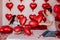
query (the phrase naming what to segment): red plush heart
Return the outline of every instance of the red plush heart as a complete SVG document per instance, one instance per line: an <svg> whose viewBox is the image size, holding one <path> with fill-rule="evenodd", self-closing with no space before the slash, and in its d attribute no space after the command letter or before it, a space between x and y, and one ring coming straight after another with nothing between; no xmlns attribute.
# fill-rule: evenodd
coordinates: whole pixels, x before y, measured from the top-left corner
<svg viewBox="0 0 60 40"><path fill-rule="evenodd" d="M42 5L43 9L50 8L51 8L50 4L49 3L45 3L43 4Z"/></svg>
<svg viewBox="0 0 60 40"><path fill-rule="evenodd" d="M37 4L35 3L30 3L30 7L32 10L33 11L37 6Z"/></svg>
<svg viewBox="0 0 60 40"><path fill-rule="evenodd" d="M33 20L29 22L29 24L31 27L35 27L39 25L39 23L35 21L33 21Z"/></svg>
<svg viewBox="0 0 60 40"><path fill-rule="evenodd" d="M6 7L11 10L13 7L13 3L12 2L8 2L7 4L6 2Z"/></svg>
<svg viewBox="0 0 60 40"><path fill-rule="evenodd" d="M6 14L5 17L6 17L8 21L10 21L12 17L12 14Z"/></svg>
<svg viewBox="0 0 60 40"><path fill-rule="evenodd" d="M24 17L23 13L22 15L17 15L17 18L20 19Z"/></svg>
<svg viewBox="0 0 60 40"><path fill-rule="evenodd" d="M14 32L20 32L23 28L21 26L17 26L14 28Z"/></svg>
<svg viewBox="0 0 60 40"><path fill-rule="evenodd" d="M12 33L13 29L9 26L5 25L7 26L2 26L3 32L4 33Z"/></svg>
<svg viewBox="0 0 60 40"><path fill-rule="evenodd" d="M27 20L27 18L25 17L21 18L20 19L20 23L21 25L25 25L25 24Z"/></svg>
<svg viewBox="0 0 60 40"><path fill-rule="evenodd" d="M45 0L43 1L48 2L50 0Z"/></svg>
<svg viewBox="0 0 60 40"><path fill-rule="evenodd" d="M29 28L25 27L24 28L25 35L26 34L30 36L31 34L31 30ZM27 25L26 24L26 26L27 26Z"/></svg>
<svg viewBox="0 0 60 40"><path fill-rule="evenodd" d="M54 11L56 14L60 14L60 5L55 5L54 7Z"/></svg>
<svg viewBox="0 0 60 40"><path fill-rule="evenodd" d="M18 5L17 7L21 13L24 9L26 7L23 5Z"/></svg>

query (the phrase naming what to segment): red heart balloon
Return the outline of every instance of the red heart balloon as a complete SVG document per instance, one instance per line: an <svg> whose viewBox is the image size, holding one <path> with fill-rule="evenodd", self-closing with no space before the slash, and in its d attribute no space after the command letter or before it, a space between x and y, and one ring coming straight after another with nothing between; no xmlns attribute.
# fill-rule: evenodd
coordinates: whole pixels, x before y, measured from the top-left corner
<svg viewBox="0 0 60 40"><path fill-rule="evenodd" d="M36 15L35 14L31 14L30 16L29 14L29 18L32 20L35 20Z"/></svg>
<svg viewBox="0 0 60 40"><path fill-rule="evenodd" d="M54 7L54 11L56 14L60 14L60 5L55 5Z"/></svg>
<svg viewBox="0 0 60 40"><path fill-rule="evenodd" d="M60 3L60 0L58 0L56 1Z"/></svg>
<svg viewBox="0 0 60 40"><path fill-rule="evenodd" d="M11 10L13 7L13 3L12 2L8 2L7 4L6 2L6 7Z"/></svg>
<svg viewBox="0 0 60 40"><path fill-rule="evenodd" d="M13 29L9 26L5 25L7 26L2 26L3 32L4 33L12 33Z"/></svg>
<svg viewBox="0 0 60 40"><path fill-rule="evenodd" d="M17 15L17 18L20 19L24 17L23 13L22 15Z"/></svg>
<svg viewBox="0 0 60 40"><path fill-rule="evenodd" d="M0 27L0 33L3 33L4 29L3 31L3 28Z"/></svg>
<svg viewBox="0 0 60 40"><path fill-rule="evenodd" d="M12 14L6 14L5 17L6 17L8 21L10 21L12 17Z"/></svg>
<svg viewBox="0 0 60 40"><path fill-rule="evenodd" d="M21 3L23 0L20 0Z"/></svg>
<svg viewBox="0 0 60 40"><path fill-rule="evenodd" d="M56 21L60 21L60 14L57 14L55 18Z"/></svg>
<svg viewBox="0 0 60 40"><path fill-rule="evenodd" d="M31 34L31 30L29 28L25 27L24 28L25 35L26 34L30 36Z"/></svg>
<svg viewBox="0 0 60 40"><path fill-rule="evenodd" d="M24 17L20 19L20 23L21 25L25 25L25 24L27 20L27 19L28 18Z"/></svg>
<svg viewBox="0 0 60 40"><path fill-rule="evenodd" d="M51 8L50 4L49 3L45 3L43 4L42 5L43 9L50 8Z"/></svg>
<svg viewBox="0 0 60 40"><path fill-rule="evenodd" d="M43 15L43 12L42 14L43 10L41 10L37 13L40 15Z"/></svg>
<svg viewBox="0 0 60 40"><path fill-rule="evenodd" d="M29 24L31 27L35 27L39 25L39 23L35 21L33 21L33 20L29 22Z"/></svg>
<svg viewBox="0 0 60 40"><path fill-rule="evenodd" d="M16 26L14 29L14 32L21 32L22 29L24 29L20 26Z"/></svg>
<svg viewBox="0 0 60 40"><path fill-rule="evenodd" d="M18 5L17 7L21 13L24 9L26 7L23 5Z"/></svg>
<svg viewBox="0 0 60 40"><path fill-rule="evenodd" d="M29 24L27 25L23 25L23 27L30 29L31 28Z"/></svg>
<svg viewBox="0 0 60 40"><path fill-rule="evenodd" d="M46 22L46 18L47 17L43 16L43 21Z"/></svg>
<svg viewBox="0 0 60 40"><path fill-rule="evenodd" d="M45 0L43 1L48 2L50 0Z"/></svg>
<svg viewBox="0 0 60 40"><path fill-rule="evenodd" d="M31 0L34 2L35 2L35 0Z"/></svg>
<svg viewBox="0 0 60 40"><path fill-rule="evenodd" d="M41 15L39 15L36 17L36 21L39 23L43 20L43 16Z"/></svg>
<svg viewBox="0 0 60 40"><path fill-rule="evenodd" d="M38 15L39 16L34 15L30 15L30 19L38 22L39 23L42 21L43 17L44 16Z"/></svg>
<svg viewBox="0 0 60 40"><path fill-rule="evenodd" d="M42 12L44 11L42 10L37 13L42 16L43 16L43 21L46 22L46 18L43 14Z"/></svg>
<svg viewBox="0 0 60 40"><path fill-rule="evenodd" d="M37 4L35 3L30 3L30 7L32 10L33 11L37 6Z"/></svg>
<svg viewBox="0 0 60 40"><path fill-rule="evenodd" d="M60 29L60 24L58 24L58 28Z"/></svg>

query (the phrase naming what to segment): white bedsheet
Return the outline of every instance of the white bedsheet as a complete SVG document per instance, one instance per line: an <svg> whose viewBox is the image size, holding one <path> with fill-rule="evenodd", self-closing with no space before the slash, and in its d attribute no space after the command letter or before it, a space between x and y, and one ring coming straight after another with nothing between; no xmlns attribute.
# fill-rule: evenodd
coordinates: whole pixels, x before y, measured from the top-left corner
<svg viewBox="0 0 60 40"><path fill-rule="evenodd" d="M10 34L7 38L6 40L56 40L60 40L60 39L54 37L50 37L40 38L38 39L38 36L47 30L30 30L34 33L30 36L28 36L23 33L23 34L16 35L14 34Z"/></svg>

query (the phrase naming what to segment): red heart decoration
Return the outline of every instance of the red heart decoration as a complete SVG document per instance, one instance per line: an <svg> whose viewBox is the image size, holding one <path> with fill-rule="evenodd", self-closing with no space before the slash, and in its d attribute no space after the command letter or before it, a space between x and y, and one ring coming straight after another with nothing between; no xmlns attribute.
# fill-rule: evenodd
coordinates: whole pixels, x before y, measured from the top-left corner
<svg viewBox="0 0 60 40"><path fill-rule="evenodd" d="M51 8L50 4L49 3L45 3L43 4L42 5L43 9L50 8Z"/></svg>
<svg viewBox="0 0 60 40"><path fill-rule="evenodd" d="M23 28L26 27L24 28L31 29L30 25L28 23L27 25L23 25Z"/></svg>
<svg viewBox="0 0 60 40"><path fill-rule="evenodd" d="M23 5L18 5L17 7L21 13L24 9L26 7Z"/></svg>
<svg viewBox="0 0 60 40"><path fill-rule="evenodd" d="M23 0L20 0L21 3Z"/></svg>
<svg viewBox="0 0 60 40"><path fill-rule="evenodd" d="M56 21L60 21L60 14L57 14L55 18Z"/></svg>
<svg viewBox="0 0 60 40"><path fill-rule="evenodd" d="M54 11L56 14L60 14L60 5L55 5L54 7Z"/></svg>
<svg viewBox="0 0 60 40"><path fill-rule="evenodd" d="M28 18L24 17L20 19L20 23L21 25L25 25L25 24L27 20L27 19Z"/></svg>
<svg viewBox="0 0 60 40"><path fill-rule="evenodd" d="M43 14L42 12L44 11L42 10L37 13L42 16L43 16L43 21L46 22L46 18Z"/></svg>
<svg viewBox="0 0 60 40"><path fill-rule="evenodd" d="M46 22L46 17L43 16L43 21Z"/></svg>
<svg viewBox="0 0 60 40"><path fill-rule="evenodd" d="M60 29L60 24L58 24L58 28Z"/></svg>
<svg viewBox="0 0 60 40"><path fill-rule="evenodd" d="M30 7L32 10L33 11L37 6L37 4L35 3L30 3Z"/></svg>
<svg viewBox="0 0 60 40"><path fill-rule="evenodd" d="M36 21L39 23L43 20L43 16L41 15L39 15L36 17Z"/></svg>
<svg viewBox="0 0 60 40"><path fill-rule="evenodd" d="M3 32L4 33L12 33L13 29L9 26L5 25L6 26L2 26Z"/></svg>
<svg viewBox="0 0 60 40"><path fill-rule="evenodd" d="M29 17L30 19L38 22L39 23L42 21L43 17L44 16L38 15L39 16L34 15L30 15Z"/></svg>
<svg viewBox="0 0 60 40"><path fill-rule="evenodd" d="M2 32L4 31L2 27L0 27L0 33L4 33Z"/></svg>
<svg viewBox="0 0 60 40"><path fill-rule="evenodd" d="M17 18L20 19L24 17L23 13L22 15L17 15Z"/></svg>
<svg viewBox="0 0 60 40"><path fill-rule="evenodd" d="M5 17L6 17L8 21L10 21L12 17L12 14L6 14Z"/></svg>
<svg viewBox="0 0 60 40"><path fill-rule="evenodd" d="M30 16L29 14L29 18L32 20L35 20L36 15L35 14L31 14Z"/></svg>
<svg viewBox="0 0 60 40"><path fill-rule="evenodd" d="M28 27L27 24L25 28L24 26L24 29L23 29L26 35L27 34L29 37L31 35L31 31Z"/></svg>
<svg viewBox="0 0 60 40"><path fill-rule="evenodd" d="M13 7L13 3L12 2L8 2L7 4L6 2L6 6L9 10L10 8L10 12Z"/></svg>
<svg viewBox="0 0 60 40"><path fill-rule="evenodd" d="M15 32L20 32L23 28L20 26L16 26L14 29Z"/></svg>
<svg viewBox="0 0 60 40"><path fill-rule="evenodd" d="M34 2L35 2L35 0L31 0Z"/></svg>
<svg viewBox="0 0 60 40"><path fill-rule="evenodd" d="M31 27L35 27L39 25L39 23L35 21L33 21L33 20L29 22L29 24Z"/></svg>
<svg viewBox="0 0 60 40"><path fill-rule="evenodd" d="M50 0L45 0L43 1L48 2Z"/></svg>
<svg viewBox="0 0 60 40"><path fill-rule="evenodd" d="M37 13L40 15L43 15L43 12L42 14L43 10L41 10Z"/></svg>
<svg viewBox="0 0 60 40"><path fill-rule="evenodd" d="M56 1L60 3L60 0L58 0Z"/></svg>

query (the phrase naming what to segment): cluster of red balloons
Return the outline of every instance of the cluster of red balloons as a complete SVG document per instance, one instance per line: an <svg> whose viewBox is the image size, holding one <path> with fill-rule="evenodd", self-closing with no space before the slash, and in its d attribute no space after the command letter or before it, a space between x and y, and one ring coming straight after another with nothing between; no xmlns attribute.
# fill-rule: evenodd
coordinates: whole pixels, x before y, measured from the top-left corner
<svg viewBox="0 0 60 40"><path fill-rule="evenodd" d="M26 33L27 35L31 35L31 30L29 29L29 25L25 25L24 29L22 26L17 26L14 28L10 27L12 26L4 25L6 26L1 26L0 29L0 33L9 34L13 32L13 31L17 33L21 32L23 29L24 33Z"/></svg>
<svg viewBox="0 0 60 40"><path fill-rule="evenodd" d="M54 11L56 14L55 20L58 21L60 21L60 4L54 6Z"/></svg>
<svg viewBox="0 0 60 40"><path fill-rule="evenodd" d="M11 10L13 7L13 3L11 2L7 2L6 5L7 8L11 11ZM36 1L34 0L33 0L34 2L33 3L30 3L30 7L32 10L32 11L38 6L36 5L38 4L34 3ZM21 12L25 9L25 5L22 4L21 6L20 3L17 7L20 12ZM21 3L23 0L20 0Z"/></svg>
<svg viewBox="0 0 60 40"><path fill-rule="evenodd" d="M28 35L31 35L32 34L30 29L33 27L33 28L38 26L41 21L43 20L45 22L46 21L46 17L44 16L42 12L44 11L42 10L38 12L38 15L32 14L29 15L30 20L28 24L26 25L27 18L22 14L23 15L17 15L17 17L19 20L21 26L16 26L13 30L15 31L13 32L20 33L22 29L24 32L25 33ZM37 7L37 3L36 5L35 0L31 0L34 2L32 3L30 3L30 7L32 10L32 11ZM20 12L22 12L24 10L25 6L23 5L18 5L17 7ZM11 10L13 6L13 3L11 2L7 3L6 4L7 8L9 8ZM41 6L45 9L51 7L49 3L46 3ZM5 15L9 22L11 20L12 16L12 14L7 14ZM8 33L11 31L12 33L12 27L11 29ZM49 0L44 0L46 2ZM6 26L8 29L6 30L8 30L10 29ZM2 29L5 28L4 26ZM21 1L23 0L19 0ZM5 30L5 32L6 32L6 31Z"/></svg>
<svg viewBox="0 0 60 40"><path fill-rule="evenodd" d="M21 32L22 29L27 35L31 35L31 30L30 30L33 26L33 28L38 26L41 21L43 20L45 23L46 19L46 16L45 18L42 12L44 12L42 10L38 12L38 15L33 14L29 15L30 20L28 24L26 25L27 18L22 14L21 15L17 15L17 17L19 20L21 26L16 26L13 30L18 33ZM7 19L10 20L11 20L12 16L11 14L6 14ZM7 27L8 28L7 31L8 29L9 31L9 27L7 26L1 28L6 28ZM12 31L12 29L10 30L11 31ZM6 31L5 30L5 32L6 32Z"/></svg>

